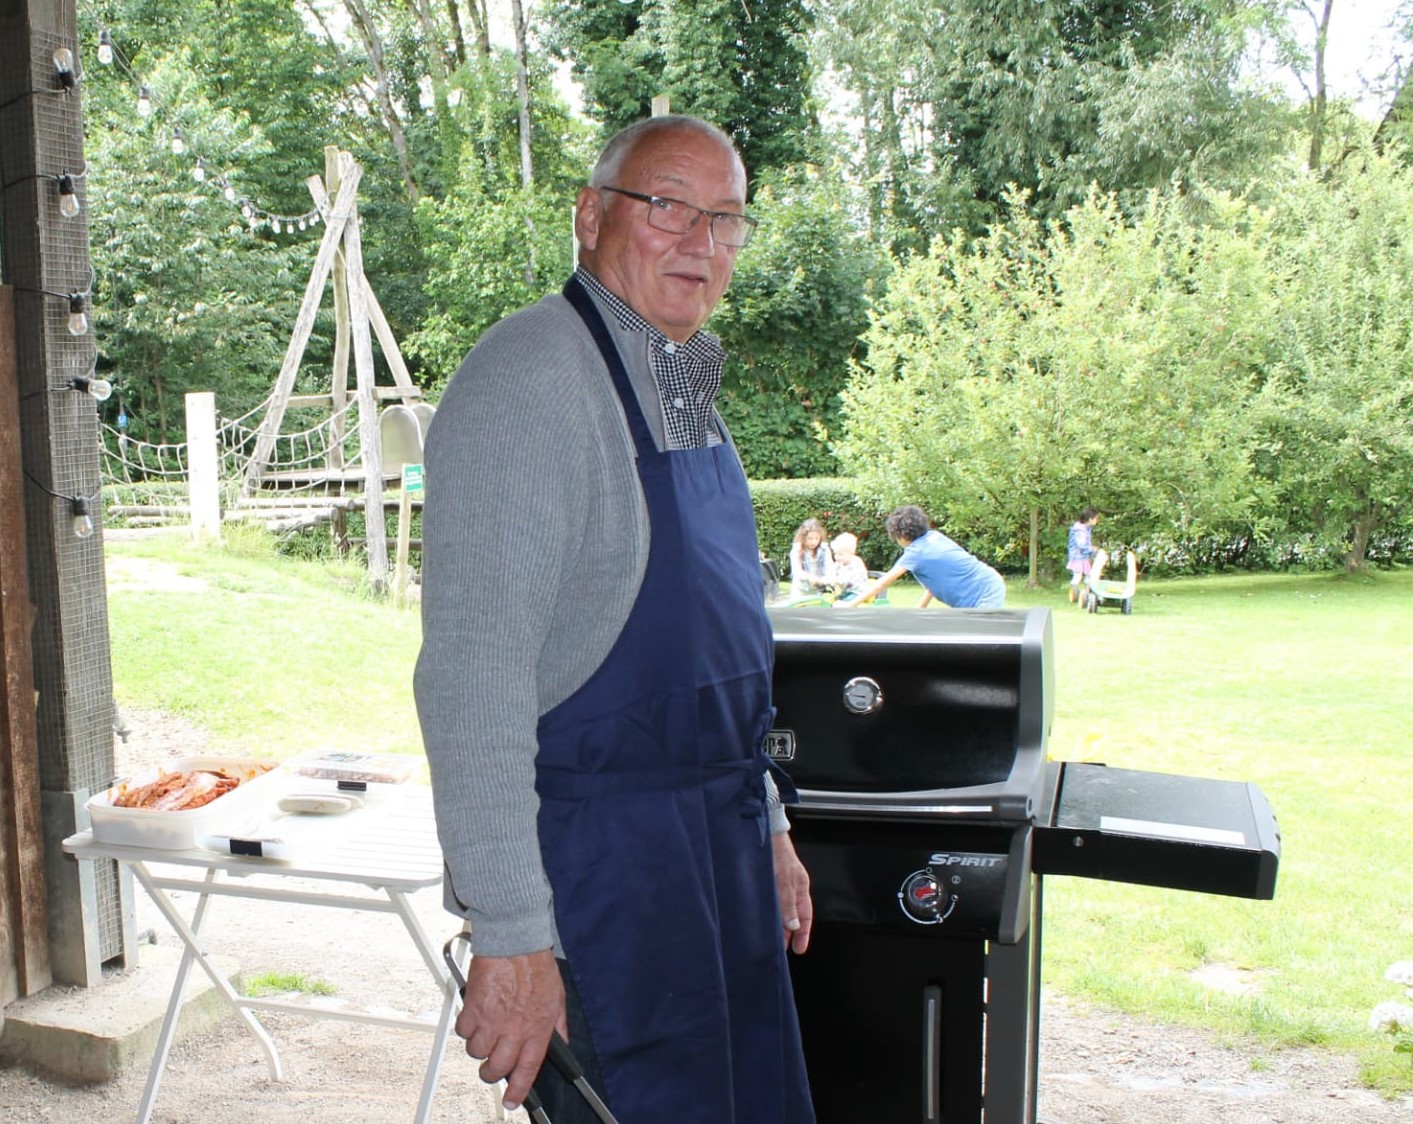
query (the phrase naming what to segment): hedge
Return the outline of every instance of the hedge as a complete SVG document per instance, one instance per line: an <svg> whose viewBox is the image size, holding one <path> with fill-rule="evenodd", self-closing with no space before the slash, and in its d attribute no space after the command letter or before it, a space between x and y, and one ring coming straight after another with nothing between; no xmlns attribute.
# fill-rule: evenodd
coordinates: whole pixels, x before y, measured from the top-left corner
<svg viewBox="0 0 1413 1124"><path fill-rule="evenodd" d="M851 479L822 477L817 478L754 481L750 486L757 522L761 551L779 565L782 576L787 572L790 548L795 532L801 523L810 518L819 519L830 538L844 531L852 532L859 538L859 553L870 570L885 570L895 562L899 551L886 534L886 513L857 495Z"/></svg>

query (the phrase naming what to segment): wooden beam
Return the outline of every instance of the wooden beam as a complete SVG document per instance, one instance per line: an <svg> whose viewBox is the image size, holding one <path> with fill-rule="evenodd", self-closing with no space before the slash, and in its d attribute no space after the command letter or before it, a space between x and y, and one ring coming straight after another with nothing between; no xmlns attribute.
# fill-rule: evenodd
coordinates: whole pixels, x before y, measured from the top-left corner
<svg viewBox="0 0 1413 1124"><path fill-rule="evenodd" d="M0 285L0 1008L14 999L43 989L51 984L43 836L40 819L40 784L31 637L34 613L29 594L19 422L18 378L11 289Z"/></svg>
<svg viewBox="0 0 1413 1124"><path fill-rule="evenodd" d="M335 321L335 342L330 383L333 420L329 467L339 469L344 468L344 440L346 433L345 407L347 403L350 348L350 338L346 259L340 243L333 274L333 294ZM336 145L325 146L325 179L328 185L327 194L316 175L306 181L317 208L326 216L332 209L330 194L337 198L341 184L339 164L340 150Z"/></svg>
<svg viewBox="0 0 1413 1124"><path fill-rule="evenodd" d="M387 589L389 570L383 502L382 459L370 325L366 301L367 286L364 278L359 217L355 212L343 226L343 250L347 267L350 323L353 346L359 420L359 440L365 475L365 517L368 534L368 572L371 585L379 594ZM345 152L341 157L341 177L345 185L356 176L352 171L358 167Z"/></svg>

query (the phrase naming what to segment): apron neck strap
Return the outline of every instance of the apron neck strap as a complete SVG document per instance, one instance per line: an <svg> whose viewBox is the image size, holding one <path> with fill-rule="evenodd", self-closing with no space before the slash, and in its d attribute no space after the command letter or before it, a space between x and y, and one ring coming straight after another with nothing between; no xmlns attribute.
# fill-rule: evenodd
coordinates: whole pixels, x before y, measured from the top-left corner
<svg viewBox="0 0 1413 1124"><path fill-rule="evenodd" d="M657 452L657 448L636 393L633 388L624 363L600 311L578 277L572 275L564 286L563 294L586 325L607 366L624 412L639 457Z"/></svg>

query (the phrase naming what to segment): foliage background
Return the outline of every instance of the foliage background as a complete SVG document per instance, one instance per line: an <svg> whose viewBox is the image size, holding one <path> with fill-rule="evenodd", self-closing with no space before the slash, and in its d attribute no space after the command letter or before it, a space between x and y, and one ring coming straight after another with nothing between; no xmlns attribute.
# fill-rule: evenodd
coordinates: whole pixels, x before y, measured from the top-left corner
<svg viewBox="0 0 1413 1124"><path fill-rule="evenodd" d="M1388 27L1395 63L1368 92L1388 111L1375 121L1322 83L1317 50L1300 29L1326 9L1302 0L1023 2L720 0L546 0L507 44L499 6L456 0L438 6L373 0L97 0L80 14L86 43L110 28L120 65L84 67L89 164L83 178L93 224L99 368L120 386L105 420L125 411L133 437L180 441L182 392L213 389L227 417L257 405L271 385L318 238L246 223L217 186L225 181L270 212L302 214L326 144L348 148L365 167L361 205L367 271L420 382L432 400L483 329L509 311L559 287L571 264L570 208L604 132L645 113L654 93L723 122L747 155L752 209L764 221L711 325L729 347L720 406L754 479L850 476L870 510L918 501L973 550L1006 569L1047 578L1078 506L1101 506L1107 542L1139 545L1153 566L1361 565L1405 556L1410 462L1408 248L1412 243L1407 151L1410 2ZM298 382L302 393L326 386L332 327L321 313ZM1308 96L1293 101L1249 61L1255 53L1299 75ZM133 118L137 83L150 85L156 112ZM556 70L566 63L581 82L576 109ZM186 156L167 148L174 127L187 135ZM198 153L210 171L203 185L189 175Z"/></svg>

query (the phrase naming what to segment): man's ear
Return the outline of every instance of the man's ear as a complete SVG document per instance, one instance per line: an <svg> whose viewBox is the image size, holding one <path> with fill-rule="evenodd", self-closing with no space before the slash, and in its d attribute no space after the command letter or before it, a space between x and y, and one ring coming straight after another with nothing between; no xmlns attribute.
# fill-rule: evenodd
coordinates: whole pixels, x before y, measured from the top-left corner
<svg viewBox="0 0 1413 1124"><path fill-rule="evenodd" d="M596 247L603 214L604 201L602 193L592 188L585 187L580 189L576 202L574 224L576 238L581 248L593 251Z"/></svg>

